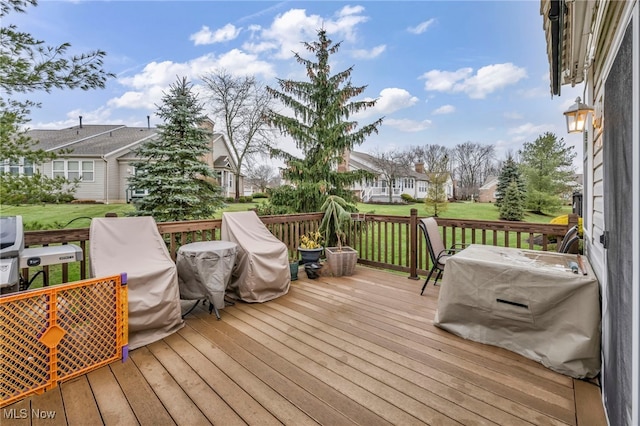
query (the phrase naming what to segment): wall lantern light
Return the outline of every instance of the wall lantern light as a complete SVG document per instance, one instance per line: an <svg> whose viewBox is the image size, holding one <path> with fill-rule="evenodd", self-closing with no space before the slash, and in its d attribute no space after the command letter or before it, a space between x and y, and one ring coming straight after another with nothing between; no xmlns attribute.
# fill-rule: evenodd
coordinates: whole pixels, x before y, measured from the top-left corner
<svg viewBox="0 0 640 426"><path fill-rule="evenodd" d="M588 114L594 110L593 108L581 102L581 97L576 97L576 103L569 108L564 114L566 118L567 130L568 133L578 133L583 132Z"/></svg>

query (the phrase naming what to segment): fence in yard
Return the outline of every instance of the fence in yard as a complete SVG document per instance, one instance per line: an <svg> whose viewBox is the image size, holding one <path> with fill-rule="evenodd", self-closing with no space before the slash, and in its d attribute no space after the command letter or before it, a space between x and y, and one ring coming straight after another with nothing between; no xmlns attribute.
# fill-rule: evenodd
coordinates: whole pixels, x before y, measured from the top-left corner
<svg viewBox="0 0 640 426"><path fill-rule="evenodd" d="M418 227L419 217L415 208L409 216L398 216L367 214L353 214L353 224L346 243L358 251L358 263L408 273L410 278L418 279L418 275L426 275L431 267L424 238ZM547 250L555 249L554 239L562 236L569 228L577 223L577 215L571 214L567 225L502 221L492 221L457 219L437 219L445 246L459 243L478 244ZM45 277L53 283L67 282L71 279L88 279L90 256L88 251L89 228L24 232L26 247L71 243L79 245L83 249L84 259L80 262L45 267ZM175 260L178 248L188 242L220 240L221 219L158 223L158 229L164 237L171 256ZM286 244L291 256L297 256L297 249L301 236L307 232L317 230L322 217L321 213L264 216L260 219L274 235ZM35 270L24 268L21 273L26 278ZM53 275L56 279L50 280Z"/></svg>

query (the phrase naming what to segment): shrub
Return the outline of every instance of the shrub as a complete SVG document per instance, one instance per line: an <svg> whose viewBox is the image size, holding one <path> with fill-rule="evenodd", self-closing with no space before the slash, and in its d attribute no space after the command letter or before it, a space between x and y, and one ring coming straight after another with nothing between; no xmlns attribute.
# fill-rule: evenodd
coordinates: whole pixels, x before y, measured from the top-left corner
<svg viewBox="0 0 640 426"><path fill-rule="evenodd" d="M409 203L414 203L417 201L409 194L404 193L402 194L401 195L401 199L406 202Z"/></svg>
<svg viewBox="0 0 640 426"><path fill-rule="evenodd" d="M268 198L268 195L265 193L259 192L257 192L252 194L252 198L255 199L264 198Z"/></svg>
<svg viewBox="0 0 640 426"><path fill-rule="evenodd" d="M235 198L233 197L225 197L224 202L227 203L233 203L235 202Z"/></svg>

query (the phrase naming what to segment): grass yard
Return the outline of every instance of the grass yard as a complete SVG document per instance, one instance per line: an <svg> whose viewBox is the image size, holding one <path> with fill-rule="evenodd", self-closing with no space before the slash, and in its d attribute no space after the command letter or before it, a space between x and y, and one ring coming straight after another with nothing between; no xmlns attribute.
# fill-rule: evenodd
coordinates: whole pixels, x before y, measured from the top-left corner
<svg viewBox="0 0 640 426"><path fill-rule="evenodd" d="M0 205L0 216L22 215L25 229L30 230L64 228L88 228L92 217L104 217L106 213L115 213L119 216L124 216L135 209L132 204L55 204L51 205L30 205L16 206ZM449 203L447 210L439 216L443 218L452 218L486 220L498 220L498 210L494 204L463 202ZM426 216L427 212L424 204L419 203L404 205L390 205L357 203L360 212L390 215L409 216L411 208L417 208L419 216ZM255 207L257 203L235 203L227 204L225 208L216 212L213 218L221 218L222 212L245 211ZM530 213L526 213L524 221L538 223L548 223L555 216L547 216ZM565 206L557 215L571 213L571 206Z"/></svg>
<svg viewBox="0 0 640 426"><path fill-rule="evenodd" d="M453 203L449 203L446 211L442 213L438 216L442 218L457 219L494 220L498 220L498 209L494 204L486 203L458 202ZM419 216L427 216L427 211L424 203L417 203L405 205L392 205L368 204L358 203L357 207L361 213L372 213L386 215L392 215L409 216L411 208L417 208ZM547 223L557 216L567 214L572 212L571 206L564 206L561 211L554 215L542 215L526 212L524 222L541 223Z"/></svg>

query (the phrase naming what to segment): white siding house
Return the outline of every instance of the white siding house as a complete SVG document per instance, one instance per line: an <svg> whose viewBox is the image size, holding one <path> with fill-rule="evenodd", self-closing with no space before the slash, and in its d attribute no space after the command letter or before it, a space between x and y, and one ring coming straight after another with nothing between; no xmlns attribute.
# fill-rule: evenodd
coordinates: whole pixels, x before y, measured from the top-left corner
<svg viewBox="0 0 640 426"><path fill-rule="evenodd" d="M617 1L603 0L541 0L541 11L548 49L552 95L561 95L562 85L584 84L585 102L594 108L583 132L585 142L583 204L584 250L600 281L602 298L602 368L601 379L604 406L610 425L640 425L640 55L640 6L638 0Z"/></svg>
<svg viewBox="0 0 640 426"><path fill-rule="evenodd" d="M27 133L37 143L34 147L58 153L57 159L35 166L42 174L50 177L63 176L71 180L79 178L80 182L74 197L79 200L92 200L105 203L128 202L132 197L146 195L129 187L128 179L136 172L131 162L140 161L132 152L135 148L157 136L158 129L150 127L127 127L123 125L81 125L59 130L32 130ZM235 196L235 163L223 134L213 133L210 152L203 158L213 170L218 172L218 182L222 188L224 196ZM213 132L213 123L209 119L201 125Z"/></svg>
<svg viewBox="0 0 640 426"><path fill-rule="evenodd" d="M376 169L376 164L372 156L363 152L351 151L345 158L345 164L340 165L349 171L360 170L366 170L376 175L376 178L356 183L351 188L355 195L364 202L386 202L391 199L394 202L400 202L402 194L406 194L415 199L423 199L427 196L430 183L429 175L425 171L422 163L417 163L414 170L408 171L401 176L393 179L390 186L381 170ZM447 174L446 181L444 185L447 198L449 199L454 197L454 185L450 175Z"/></svg>

